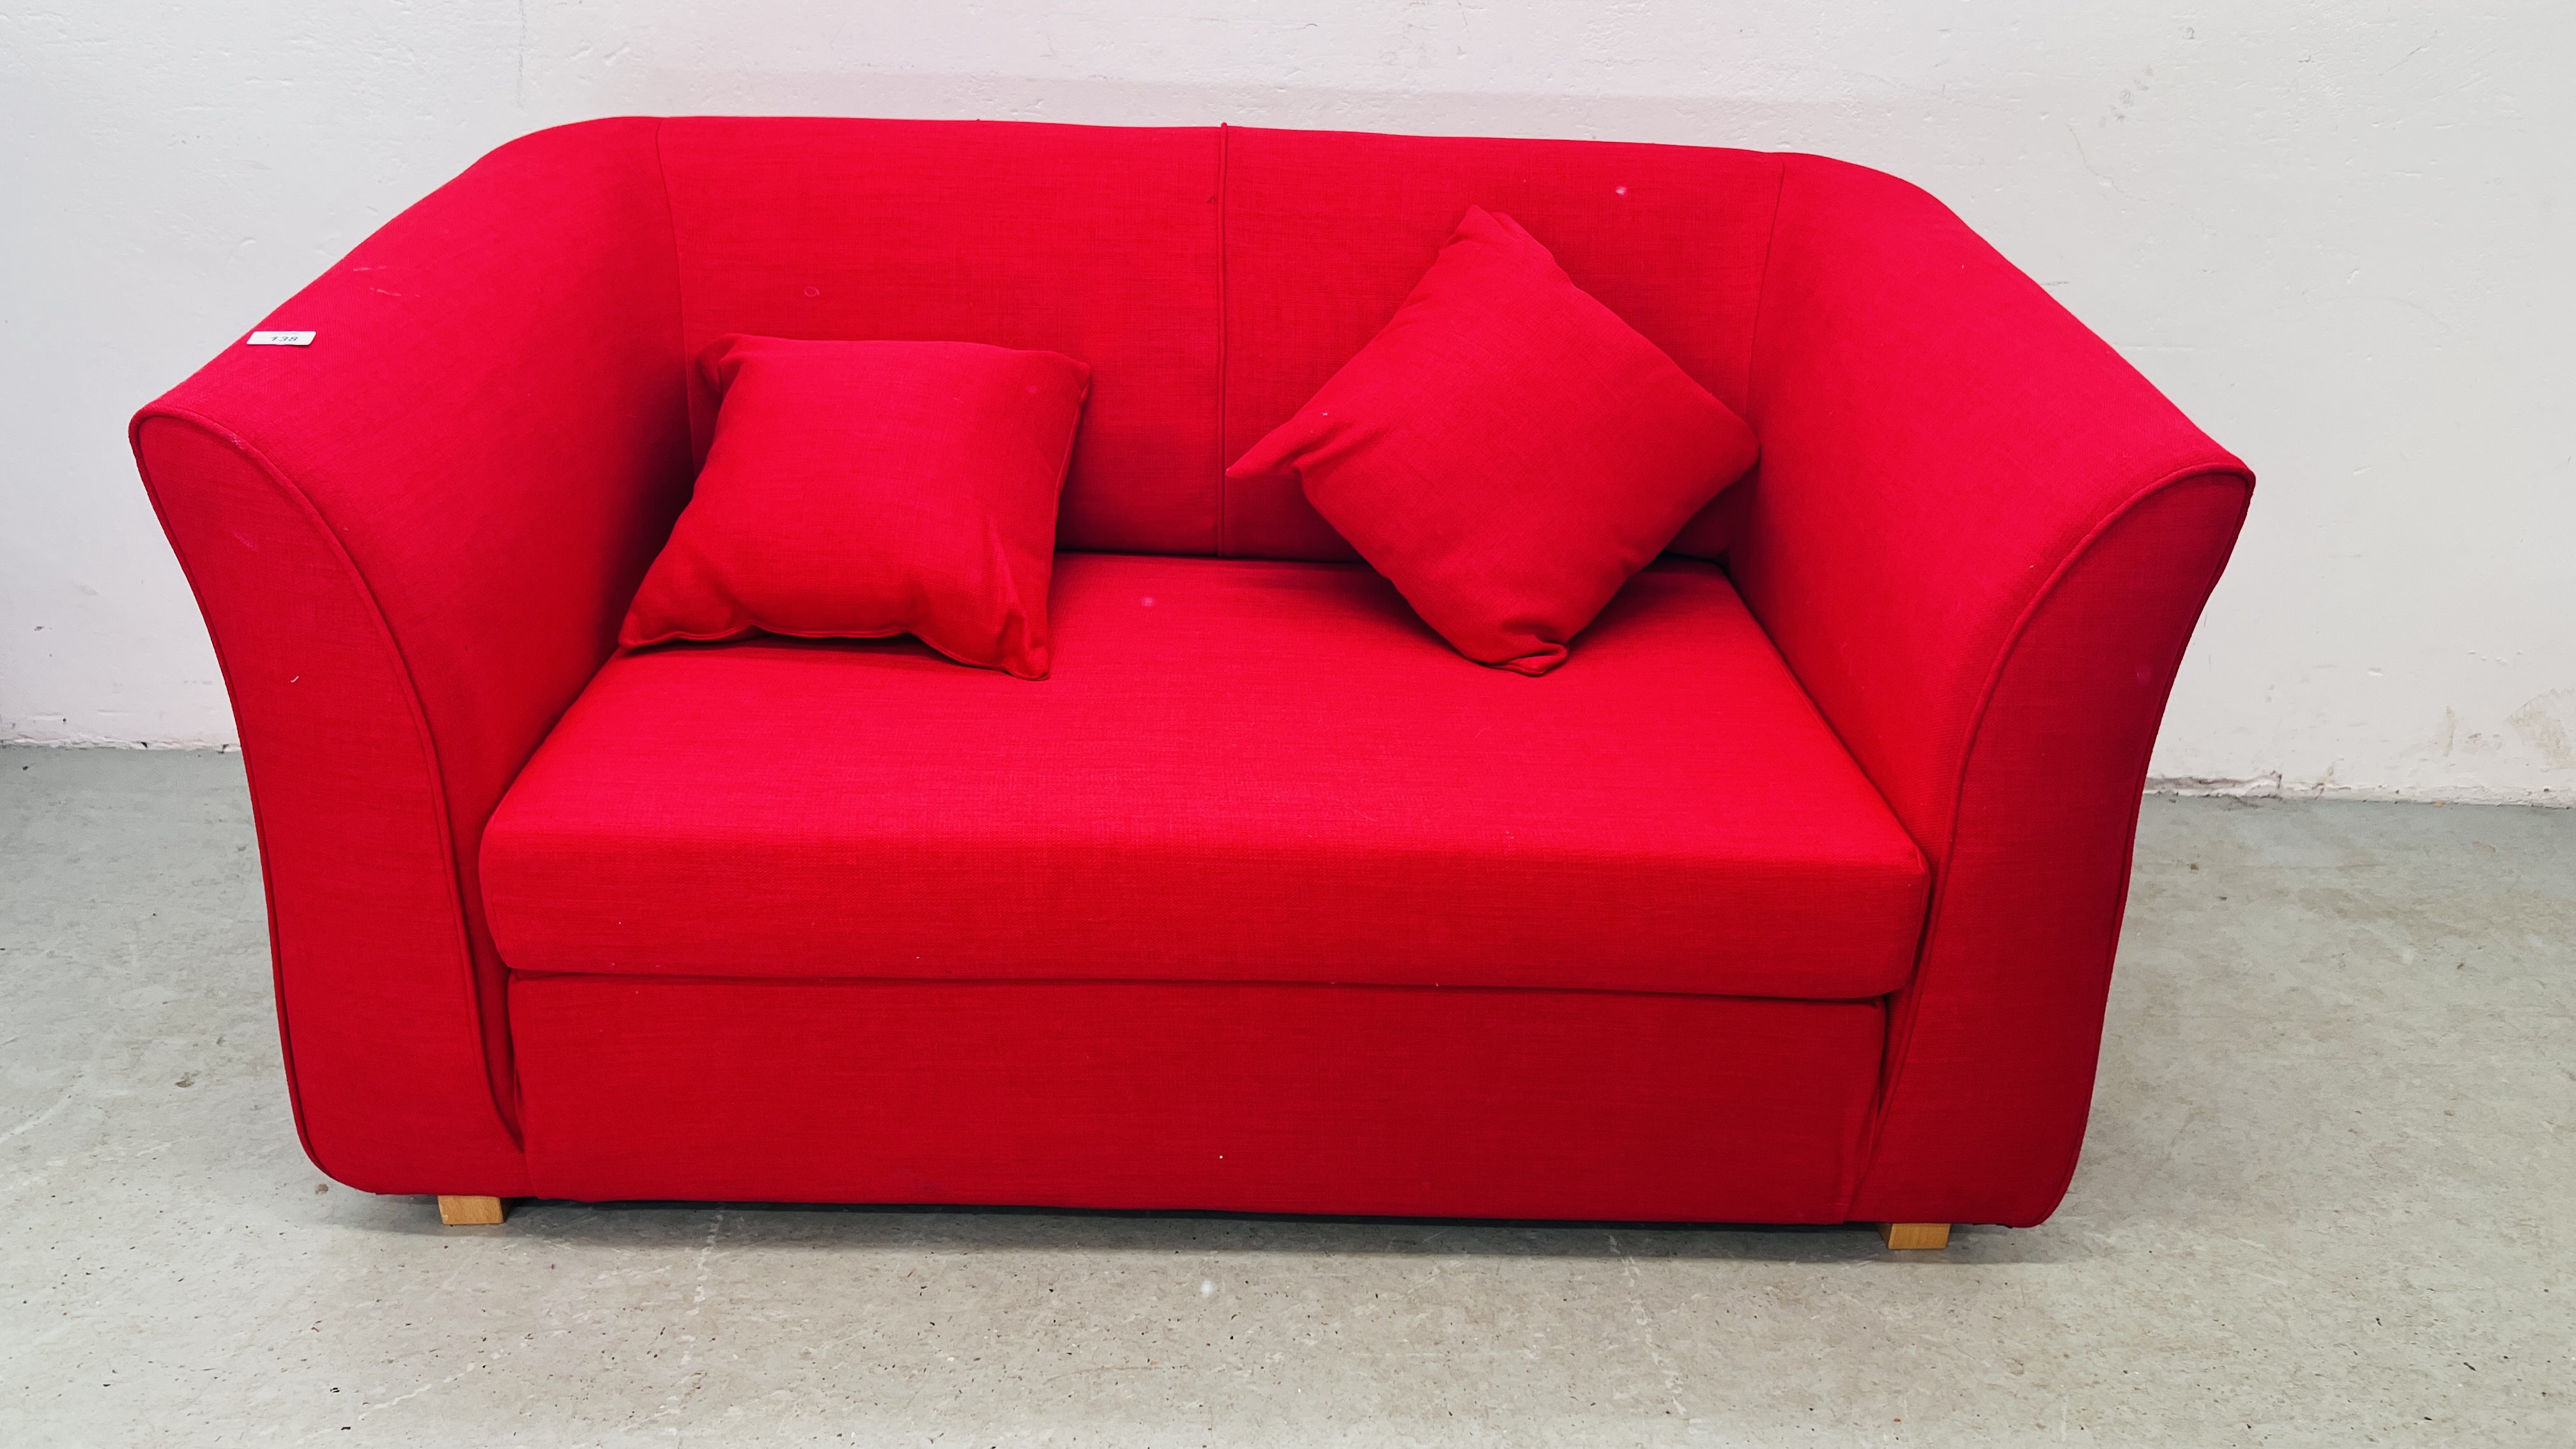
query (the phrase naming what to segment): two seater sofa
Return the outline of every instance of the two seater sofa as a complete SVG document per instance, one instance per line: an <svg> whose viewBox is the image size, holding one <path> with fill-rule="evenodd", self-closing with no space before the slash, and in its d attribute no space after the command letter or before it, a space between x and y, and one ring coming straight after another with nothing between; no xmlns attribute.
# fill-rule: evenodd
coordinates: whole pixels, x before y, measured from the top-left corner
<svg viewBox="0 0 2576 1449"><path fill-rule="evenodd" d="M854 1201L1649 1220L2036 1224L2062 1199L2083 1137L2143 775L2169 683L2247 508L2250 474L1934 199L1886 175L1812 156L1642 145L1292 132L844 120L627 118L552 129L507 145L390 223L262 324L314 333L310 346L235 346L136 417L137 459L223 659L256 806L290 1086L306 1150L332 1178L373 1192L432 1194L469 1219L504 1198ZM1558 673L1534 681L1454 655L1296 494L1222 474L1381 327L1468 205L1500 209L1759 432L1763 458L1613 602ZM1036 684L954 665L911 643L754 640L612 654L620 614L687 495L712 419L688 358L723 334L965 340L1066 352L1094 370L1060 518L1053 678Z"/></svg>

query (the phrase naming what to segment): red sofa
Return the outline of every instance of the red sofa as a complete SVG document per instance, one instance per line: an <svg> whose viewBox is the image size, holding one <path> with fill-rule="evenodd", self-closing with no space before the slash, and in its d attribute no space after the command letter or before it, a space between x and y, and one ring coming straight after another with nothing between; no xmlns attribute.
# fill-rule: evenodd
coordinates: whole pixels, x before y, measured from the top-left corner
<svg viewBox="0 0 2576 1449"><path fill-rule="evenodd" d="M1605 143L857 120L629 118L562 127L509 144L389 224L262 324L316 333L310 347L236 346L136 417L139 466L223 659L256 805L291 1092L307 1151L352 1187L447 1196L925 1202L1649 1220L2036 1224L2061 1201L2082 1139L2143 774L2169 682L2246 509L2252 479L2115 354L1926 194L1879 173L1811 156ZM1468 205L1500 208L1759 432L1764 458L1623 593L1547 679L1483 669L1444 647L1293 491L1222 476L1381 326ZM1053 678L1034 684L951 664L910 643L757 641L610 655L621 612L685 498L711 416L685 359L721 333L974 341L1065 352L1095 371L1060 519Z"/></svg>

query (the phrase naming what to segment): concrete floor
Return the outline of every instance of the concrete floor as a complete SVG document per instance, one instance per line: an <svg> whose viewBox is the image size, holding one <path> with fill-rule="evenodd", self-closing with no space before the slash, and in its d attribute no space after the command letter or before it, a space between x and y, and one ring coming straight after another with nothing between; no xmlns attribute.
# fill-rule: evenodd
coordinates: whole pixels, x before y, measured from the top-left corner
<svg viewBox="0 0 2576 1449"><path fill-rule="evenodd" d="M324 1183L295 1145L277 1058L251 831L237 757L13 748L0 756L0 1444L1348 1444L2576 1444L2576 1026L2576 811L2151 799L2087 1156L2062 1213L2035 1231L1967 1230L1946 1255L1889 1256L1866 1230L1714 1231L993 1212L523 1205L504 1228L441 1230L425 1200L374 1198Z"/></svg>

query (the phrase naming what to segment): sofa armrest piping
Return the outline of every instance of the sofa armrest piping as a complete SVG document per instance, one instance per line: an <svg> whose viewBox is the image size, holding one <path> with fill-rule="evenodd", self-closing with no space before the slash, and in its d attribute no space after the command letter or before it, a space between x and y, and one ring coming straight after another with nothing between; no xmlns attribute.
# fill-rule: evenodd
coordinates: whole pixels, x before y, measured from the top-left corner
<svg viewBox="0 0 2576 1449"><path fill-rule="evenodd" d="M374 630L401 680L414 743L433 805L432 822L444 860L455 978L462 988L469 1019L480 1020L482 1012L465 921L465 907L445 778L413 670L365 574L309 494L253 444L239 434L193 409L157 402L139 412L129 426L129 438L157 517L176 548L178 537L163 509L160 488L142 446L142 431L148 422L164 419L193 427L240 454L330 543L333 554L364 602ZM295 1071L292 1030L282 1029L281 1037L300 1140L316 1164L330 1173L306 1132L300 1084ZM502 1102L487 1063L486 1092L500 1125L514 1143L520 1141L514 1104ZM230 686L232 671L221 631L209 628L209 638ZM251 790L254 819L264 862L268 849L258 790ZM263 900L271 923L277 918L273 887L263 869ZM282 1028L287 1028L287 995L280 983L275 993ZM273 973L283 969L273 928L271 946ZM181 562L196 595L195 575L182 551ZM214 618L201 594L196 600L209 622Z"/></svg>
<svg viewBox="0 0 2576 1449"><path fill-rule="evenodd" d="M2205 462L2182 466L2138 489L2098 521L2064 556L2015 619L1981 686L1951 794L1948 836L1933 861L1934 887L1917 956L1917 974L1904 989L1920 986L1920 973L1939 940L1948 894L1949 875L1964 818L1968 783L1980 755L1988 712L2033 623L2047 611L2068 579L2091 557L2100 543L2130 517L2169 492L2202 479L2231 479L2250 494L2254 480L2240 464ZM1887 1116L1885 1109L1903 1087L1913 1022L1891 1010L1887 1055L1879 1097L1880 1111L1873 1114L1865 1160L1875 1157ZM2109 904L2111 918L2102 934L2100 970L2106 974L2116 953L2134 850L2134 823L2123 855L2119 887ZM2179 630L2163 667L2164 688L2154 703L2160 717L2194 629ZM2134 795L2141 792L2150 764L2156 733L2149 730L2128 770ZM2055 1175L2060 1195L2073 1172L2081 1151L2081 1136L2067 1146ZM2216 556L2196 595L2204 603L2223 572L2233 545Z"/></svg>

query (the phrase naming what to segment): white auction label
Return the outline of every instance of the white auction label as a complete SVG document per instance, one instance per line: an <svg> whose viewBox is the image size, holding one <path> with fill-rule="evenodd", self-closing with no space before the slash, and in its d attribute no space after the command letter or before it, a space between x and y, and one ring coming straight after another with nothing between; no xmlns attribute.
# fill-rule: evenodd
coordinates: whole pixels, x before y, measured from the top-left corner
<svg viewBox="0 0 2576 1449"><path fill-rule="evenodd" d="M247 345L304 347L312 345L318 333L312 331L297 331L266 330L252 332L247 339Z"/></svg>

